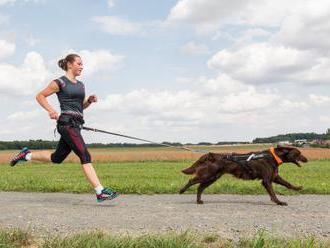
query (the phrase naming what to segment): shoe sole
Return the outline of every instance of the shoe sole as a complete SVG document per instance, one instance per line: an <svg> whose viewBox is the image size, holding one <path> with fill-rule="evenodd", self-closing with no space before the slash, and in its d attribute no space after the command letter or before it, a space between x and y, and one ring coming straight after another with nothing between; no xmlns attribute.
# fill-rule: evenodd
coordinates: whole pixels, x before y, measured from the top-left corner
<svg viewBox="0 0 330 248"><path fill-rule="evenodd" d="M114 196L102 199L96 199L96 200L98 203L110 200L112 200L118 197L119 195L120 194L115 194Z"/></svg>
<svg viewBox="0 0 330 248"><path fill-rule="evenodd" d="M15 161L11 160L10 162L10 166L13 167L20 162L26 162L26 160L21 160ZM25 153L26 152L25 156L26 154L31 152L27 147L24 147L21 151L17 156L18 156L22 153ZM29 152L27 152L28 151L30 151Z"/></svg>

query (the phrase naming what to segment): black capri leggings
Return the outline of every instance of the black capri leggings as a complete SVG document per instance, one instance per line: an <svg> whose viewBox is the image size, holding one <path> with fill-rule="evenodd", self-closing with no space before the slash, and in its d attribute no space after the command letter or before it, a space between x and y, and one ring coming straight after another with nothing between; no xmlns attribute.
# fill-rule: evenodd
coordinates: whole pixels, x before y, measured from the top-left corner
<svg viewBox="0 0 330 248"><path fill-rule="evenodd" d="M76 155L80 158L81 164L84 164L91 163L91 158L90 154L87 149L86 145L82 137L80 128L67 125L63 126L58 124L57 129L58 131L61 135L61 137L54 153L51 154L51 161L54 163L62 163L62 162L69 154L72 150L73 150Z"/></svg>

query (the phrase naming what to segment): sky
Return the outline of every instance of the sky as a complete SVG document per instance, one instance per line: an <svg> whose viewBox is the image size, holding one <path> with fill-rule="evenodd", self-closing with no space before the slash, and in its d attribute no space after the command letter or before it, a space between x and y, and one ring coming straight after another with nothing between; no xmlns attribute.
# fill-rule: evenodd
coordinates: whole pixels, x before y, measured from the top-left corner
<svg viewBox="0 0 330 248"><path fill-rule="evenodd" d="M326 0L221 0L144 0L134 1L125 0L71 1L55 0L0 0L0 140L28 140L32 139L59 140L59 135L54 136L55 121L49 119L47 112L36 102L35 95L51 81L65 74L57 65L57 61L69 53L78 53L83 60L84 68L80 81L84 82L87 95L96 94L99 101L85 110L85 125L96 128L160 142L166 141L187 143L233 141L251 141L255 138L295 132L309 132L324 133L330 126L330 69L330 1ZM87 143L136 142L122 138L82 131ZM56 94L47 98L54 108L60 112Z"/></svg>

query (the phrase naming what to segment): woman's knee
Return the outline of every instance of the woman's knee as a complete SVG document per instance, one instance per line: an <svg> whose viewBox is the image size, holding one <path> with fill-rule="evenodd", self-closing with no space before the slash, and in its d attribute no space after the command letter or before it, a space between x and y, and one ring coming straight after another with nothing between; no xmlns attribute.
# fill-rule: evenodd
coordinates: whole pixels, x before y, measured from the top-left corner
<svg viewBox="0 0 330 248"><path fill-rule="evenodd" d="M91 156L88 150L86 148L85 151L81 154L79 156L80 160L82 165L91 163L92 161Z"/></svg>
<svg viewBox="0 0 330 248"><path fill-rule="evenodd" d="M65 158L58 156L54 153L52 154L51 155L51 162L54 163L58 164L62 163Z"/></svg>

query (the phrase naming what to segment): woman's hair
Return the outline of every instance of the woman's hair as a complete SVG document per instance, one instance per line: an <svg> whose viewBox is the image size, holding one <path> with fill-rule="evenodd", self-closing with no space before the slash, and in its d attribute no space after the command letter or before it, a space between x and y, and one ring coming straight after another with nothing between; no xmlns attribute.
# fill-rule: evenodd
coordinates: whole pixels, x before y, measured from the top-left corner
<svg viewBox="0 0 330 248"><path fill-rule="evenodd" d="M76 57L81 57L77 54L68 54L64 59L60 59L58 62L58 66L64 70L65 71L67 71L68 67L67 69L67 64L68 62L73 63Z"/></svg>

